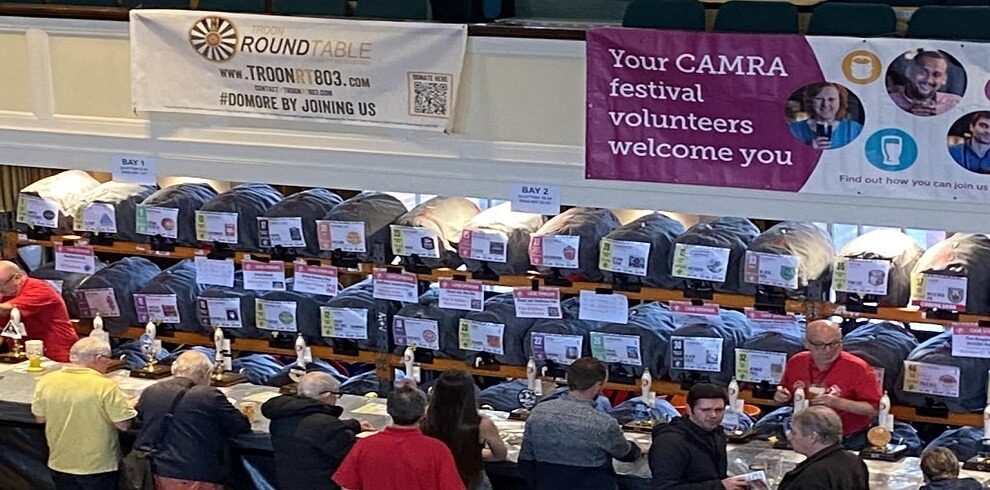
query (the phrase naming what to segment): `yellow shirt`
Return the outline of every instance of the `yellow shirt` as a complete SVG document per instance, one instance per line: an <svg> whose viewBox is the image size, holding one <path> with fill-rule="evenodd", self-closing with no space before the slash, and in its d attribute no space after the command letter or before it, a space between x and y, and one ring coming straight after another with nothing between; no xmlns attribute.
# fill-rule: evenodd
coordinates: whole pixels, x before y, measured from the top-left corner
<svg viewBox="0 0 990 490"><path fill-rule="evenodd" d="M117 431L113 424L128 420L136 416L137 412L128 404L125 396L114 381L105 377L95 370L68 364L60 370L43 376L36 385L32 405L32 414L46 418L45 432L50 452L48 465L52 470L75 475L88 475L116 471L120 457Z"/></svg>

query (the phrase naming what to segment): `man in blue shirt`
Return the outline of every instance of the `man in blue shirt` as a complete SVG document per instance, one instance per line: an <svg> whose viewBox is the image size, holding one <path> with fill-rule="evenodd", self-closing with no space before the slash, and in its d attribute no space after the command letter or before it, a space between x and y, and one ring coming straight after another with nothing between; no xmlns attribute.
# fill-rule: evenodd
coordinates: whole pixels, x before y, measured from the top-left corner
<svg viewBox="0 0 990 490"><path fill-rule="evenodd" d="M949 146L949 153L958 164L970 171L983 174L990 173L990 111L978 111L971 116L969 129L971 135L966 138L964 143Z"/></svg>

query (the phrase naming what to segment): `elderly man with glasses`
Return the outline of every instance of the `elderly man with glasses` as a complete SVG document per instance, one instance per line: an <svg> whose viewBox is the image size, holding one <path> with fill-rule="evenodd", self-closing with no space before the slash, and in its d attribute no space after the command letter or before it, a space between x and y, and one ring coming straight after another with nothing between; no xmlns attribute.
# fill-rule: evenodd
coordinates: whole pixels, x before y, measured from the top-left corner
<svg viewBox="0 0 990 490"><path fill-rule="evenodd" d="M18 265L9 261L0 261L0 330L8 323L11 310L16 307L19 311L28 337L21 340L40 340L44 342L45 354L48 358L60 362L69 362L69 348L79 339L70 321L66 306L61 296L52 286L41 280L28 277Z"/></svg>
<svg viewBox="0 0 990 490"><path fill-rule="evenodd" d="M842 335L840 326L828 320L816 320L807 325L805 337L805 347L809 350L794 355L788 360L782 380L774 399L781 403L789 401L798 387L803 389L811 405L828 407L837 412L842 421L844 435L852 434L866 428L877 413L877 409L882 393L873 370L866 361L842 350Z"/></svg>
<svg viewBox="0 0 990 490"><path fill-rule="evenodd" d="M278 488L283 490L298 489L338 489L331 477L355 442L357 432L376 430L368 422L353 420L338 420L343 410L335 405L340 394L338 381L328 374L321 372L312 372L304 375L299 381L296 395L281 395L265 402L261 408L263 415L271 420L270 430L272 443L275 454Z"/></svg>

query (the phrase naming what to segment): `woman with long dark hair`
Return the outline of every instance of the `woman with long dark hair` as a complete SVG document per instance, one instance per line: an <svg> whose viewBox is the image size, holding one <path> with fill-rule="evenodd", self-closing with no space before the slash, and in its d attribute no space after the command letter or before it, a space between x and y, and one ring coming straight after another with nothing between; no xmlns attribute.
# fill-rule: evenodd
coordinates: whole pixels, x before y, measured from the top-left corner
<svg viewBox="0 0 990 490"><path fill-rule="evenodd" d="M483 461L497 461L506 459L507 448L492 420L479 414L473 378L467 372L457 370L443 372L433 389L432 396L425 418L421 424L423 433L440 440L446 444L453 454L460 476L468 490L481 490L492 489L484 470Z"/></svg>

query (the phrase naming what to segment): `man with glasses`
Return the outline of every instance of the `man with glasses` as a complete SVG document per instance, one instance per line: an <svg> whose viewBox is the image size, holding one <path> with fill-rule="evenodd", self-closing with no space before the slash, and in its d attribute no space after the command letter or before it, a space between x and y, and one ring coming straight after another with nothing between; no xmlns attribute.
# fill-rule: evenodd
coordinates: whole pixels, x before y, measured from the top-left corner
<svg viewBox="0 0 990 490"><path fill-rule="evenodd" d="M355 442L357 433L376 430L368 422L355 420L338 420L343 410L335 405L340 394L339 382L328 374L321 372L312 372L304 375L299 381L296 395L282 395L265 402L261 408L263 415L271 420L270 431L275 456L278 488L283 490L300 489L336 489L340 488L330 479Z"/></svg>
<svg viewBox="0 0 990 490"><path fill-rule="evenodd" d="M809 350L794 355L788 360L781 383L773 399L781 403L789 401L798 387L802 388L812 406L827 406L837 412L842 421L845 436L867 428L876 413L882 393L873 370L866 361L842 350L842 335L840 326L828 320L816 320L807 325L805 337L805 347Z"/></svg>
<svg viewBox="0 0 990 490"><path fill-rule="evenodd" d="M126 430L137 413L131 406L116 382L103 376L109 364L111 351L108 342L94 337L87 337L76 342L70 349L71 364L44 376L38 381L34 393L31 410L37 421L45 424L45 432L49 450L48 466L51 470L56 490L105 490L118 488L118 463L120 456L117 430Z"/></svg>
<svg viewBox="0 0 990 490"><path fill-rule="evenodd" d="M66 306L60 294L51 286L43 281L28 277L18 265L9 261L0 261L0 329L7 325L12 308L18 308L27 334L26 340L40 340L44 342L45 354L48 358L60 362L69 362L69 350L78 338L75 330L70 322Z"/></svg>

